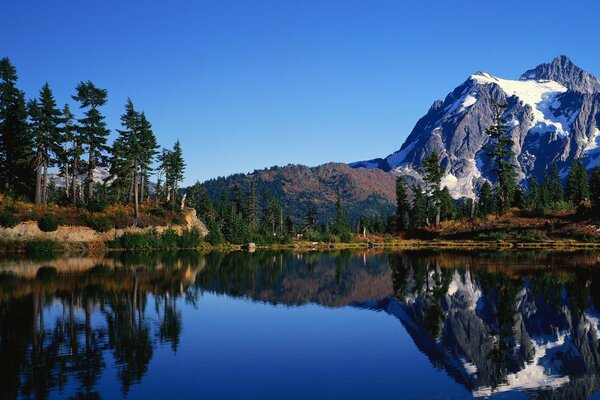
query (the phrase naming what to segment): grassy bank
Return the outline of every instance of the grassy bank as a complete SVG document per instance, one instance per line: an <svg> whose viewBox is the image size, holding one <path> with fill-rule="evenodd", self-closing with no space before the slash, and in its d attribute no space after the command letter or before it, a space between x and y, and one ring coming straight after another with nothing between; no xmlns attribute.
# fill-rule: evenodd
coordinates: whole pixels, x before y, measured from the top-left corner
<svg viewBox="0 0 600 400"><path fill-rule="evenodd" d="M166 231L161 234L156 232L142 233L128 233L110 243L62 243L54 240L44 239L30 239L0 240L0 254L24 254L30 256L54 255L63 253L90 254L100 254L108 252L145 252L175 250L220 251L237 251L249 249L247 245L224 244L212 245L202 240L197 241L194 233L186 232L180 235L171 231ZM600 242L588 242L573 240L553 240L530 242L500 240L496 241L458 240L426 240L393 238L386 240L343 242L332 243L296 241L292 243L276 244L250 247L251 251L272 250L288 250L303 251L349 249L417 249L421 248L440 249L591 249L600 249Z"/></svg>

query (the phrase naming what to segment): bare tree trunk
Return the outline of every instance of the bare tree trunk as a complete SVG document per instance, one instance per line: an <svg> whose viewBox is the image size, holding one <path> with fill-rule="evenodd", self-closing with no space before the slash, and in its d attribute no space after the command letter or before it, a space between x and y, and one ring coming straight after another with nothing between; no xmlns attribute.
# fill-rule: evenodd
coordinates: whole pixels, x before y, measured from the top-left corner
<svg viewBox="0 0 600 400"><path fill-rule="evenodd" d="M65 149L64 147L65 155L64 169L65 181L65 185L66 197L68 200L69 196L70 185L69 178L69 161L68 159L69 155L68 146L65 142Z"/></svg>
<svg viewBox="0 0 600 400"><path fill-rule="evenodd" d="M155 195L155 207L158 207L159 203L160 188L161 182L160 174L159 172L158 176L156 188Z"/></svg>
<svg viewBox="0 0 600 400"><path fill-rule="evenodd" d="M134 189L135 175L135 174L133 171L131 174L128 191L127 198L127 204L129 204L132 202Z"/></svg>
<svg viewBox="0 0 600 400"><path fill-rule="evenodd" d="M283 212L280 208L279 219L280 237L284 236L283 235Z"/></svg>
<svg viewBox="0 0 600 400"><path fill-rule="evenodd" d="M94 151L93 147L90 146L89 155L89 161L87 178L88 180L88 194L87 192L88 201L91 201L93 198L93 174L95 163Z"/></svg>
<svg viewBox="0 0 600 400"><path fill-rule="evenodd" d="M139 192L138 171L138 163L137 158L134 162L133 187L134 185L134 210L135 218L138 219L139 217Z"/></svg>
<svg viewBox="0 0 600 400"><path fill-rule="evenodd" d="M185 194L182 196L181 204L180 205L180 209L183 210L184 210L185 206L185 204L187 193L183 193Z"/></svg>
<svg viewBox="0 0 600 400"><path fill-rule="evenodd" d="M48 162L46 158L43 162L43 174L42 195L42 202L45 206L46 205L48 201Z"/></svg>
<svg viewBox="0 0 600 400"><path fill-rule="evenodd" d="M42 152L41 148L38 148L36 156L36 164L35 168L36 172L35 198L35 204L42 204Z"/></svg>
<svg viewBox="0 0 600 400"><path fill-rule="evenodd" d="M177 199L177 195L178 185L177 181L175 180L173 187L173 192L172 197L173 205L175 205Z"/></svg>
<svg viewBox="0 0 600 400"><path fill-rule="evenodd" d="M72 175L73 173L72 186L72 201L74 206L78 205L77 204L77 191L78 169L79 165L78 167L79 158L77 154L77 143L75 140L74 144L74 148L75 152L74 157L74 161Z"/></svg>
<svg viewBox="0 0 600 400"><path fill-rule="evenodd" d="M145 191L145 169L143 165L141 167L140 186L140 200L143 204L144 201Z"/></svg>

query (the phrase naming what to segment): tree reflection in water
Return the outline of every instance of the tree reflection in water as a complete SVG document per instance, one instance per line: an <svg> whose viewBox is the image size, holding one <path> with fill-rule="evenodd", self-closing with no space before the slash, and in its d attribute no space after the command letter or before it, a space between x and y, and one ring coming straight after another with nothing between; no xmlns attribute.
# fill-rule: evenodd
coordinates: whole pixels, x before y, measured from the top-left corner
<svg viewBox="0 0 600 400"><path fill-rule="evenodd" d="M179 349L186 316L181 312L182 304L197 306L203 291L275 304L296 305L313 303L328 307L346 306L382 310L400 320L416 345L436 367L442 368L474 394L483 396L509 390L534 391L537 398L587 398L600 387L600 348L598 340L598 307L600 303L600 280L597 257L592 254L524 253L489 254L410 251L369 253L344 251L323 253L261 252L253 253L169 253L121 255L94 261L90 259L59 259L42 263L25 260L0 263L0 317L0 392L4 398L30 397L49 398L52 391L75 398L101 398L99 380L104 370L116 375L123 396L143 380L158 347L176 353Z"/></svg>

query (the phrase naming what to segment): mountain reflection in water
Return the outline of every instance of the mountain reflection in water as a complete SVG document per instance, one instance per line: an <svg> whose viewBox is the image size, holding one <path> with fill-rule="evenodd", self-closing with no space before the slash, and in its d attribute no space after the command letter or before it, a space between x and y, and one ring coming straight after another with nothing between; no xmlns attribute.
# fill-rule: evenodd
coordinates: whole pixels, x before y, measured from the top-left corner
<svg viewBox="0 0 600 400"><path fill-rule="evenodd" d="M600 254L519 252L493 253L412 251L388 252L341 252L318 253L262 252L250 253L161 253L145 255L118 255L107 258L61 258L50 260L0 260L0 398L113 398L115 393L125 398L133 386L145 383L144 378L153 363L160 367L160 359L153 356L161 348L177 354L186 327L204 310L196 309L206 293L257 302L263 307L312 305L361 311L382 311L399 320L415 345L436 369L442 370L474 397L496 395L538 398L587 399L600 389ZM378 396L402 398L379 387ZM327 333L327 320L318 322ZM182 304L191 310L183 313Z"/></svg>

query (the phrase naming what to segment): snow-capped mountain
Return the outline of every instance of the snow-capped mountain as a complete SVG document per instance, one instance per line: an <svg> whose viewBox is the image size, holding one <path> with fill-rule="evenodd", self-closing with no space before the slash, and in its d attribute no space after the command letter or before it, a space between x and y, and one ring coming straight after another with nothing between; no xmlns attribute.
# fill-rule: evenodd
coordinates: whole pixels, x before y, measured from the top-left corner
<svg viewBox="0 0 600 400"><path fill-rule="evenodd" d="M567 56L559 56L550 63L540 65L526 72L517 80L503 79L484 72L475 73L448 95L444 101L436 100L425 116L419 120L401 148L386 158L352 163L352 167L378 168L399 175L408 175L419 181L421 177L419 171L422 158L435 149L439 153L446 172L443 182L450 190L454 197L475 197L479 185L486 179L493 179L488 166L485 146L488 140L485 130L492 124L493 107L492 100L508 104L504 116L508 122L513 140L520 180L532 175L540 178L548 167L557 162L561 173L565 174L573 158L581 158L588 169L600 165L600 80L573 64Z"/></svg>

